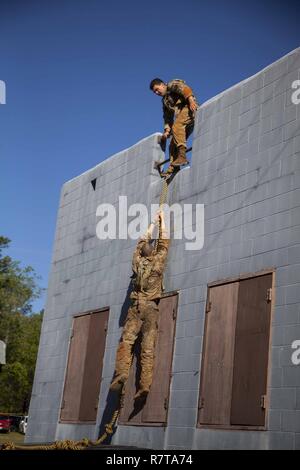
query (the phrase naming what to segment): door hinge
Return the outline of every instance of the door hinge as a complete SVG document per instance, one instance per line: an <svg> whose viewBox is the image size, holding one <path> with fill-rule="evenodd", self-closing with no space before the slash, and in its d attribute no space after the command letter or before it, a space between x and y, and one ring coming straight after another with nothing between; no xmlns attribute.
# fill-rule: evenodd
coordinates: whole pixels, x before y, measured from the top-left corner
<svg viewBox="0 0 300 470"><path fill-rule="evenodd" d="M167 410L168 408L168 398L165 398L164 403L164 409Z"/></svg>
<svg viewBox="0 0 300 470"><path fill-rule="evenodd" d="M72 329L71 332L70 338L71 340L74 336L74 329Z"/></svg>
<svg viewBox="0 0 300 470"><path fill-rule="evenodd" d="M175 308L173 308L173 320L175 320L177 316L177 309Z"/></svg>
<svg viewBox="0 0 300 470"><path fill-rule="evenodd" d="M199 409L203 409L204 407L204 398L202 397L200 397L199 404Z"/></svg>
<svg viewBox="0 0 300 470"><path fill-rule="evenodd" d="M267 289L267 302L270 302L272 299L272 288L268 288L270 289Z"/></svg>
<svg viewBox="0 0 300 470"><path fill-rule="evenodd" d="M206 307L206 313L207 313L211 311L212 303L211 301L208 301Z"/></svg>
<svg viewBox="0 0 300 470"><path fill-rule="evenodd" d="M266 403L267 399L266 395L261 395L260 404L260 405L262 409L266 409Z"/></svg>
<svg viewBox="0 0 300 470"><path fill-rule="evenodd" d="M104 332L107 332L108 327L108 323L106 320L104 327Z"/></svg>
<svg viewBox="0 0 300 470"><path fill-rule="evenodd" d="M99 398L100 397L96 398L95 404L95 408L97 411L98 408Z"/></svg>
<svg viewBox="0 0 300 470"><path fill-rule="evenodd" d="M64 399L62 400L61 409L63 409L65 408L65 400Z"/></svg>

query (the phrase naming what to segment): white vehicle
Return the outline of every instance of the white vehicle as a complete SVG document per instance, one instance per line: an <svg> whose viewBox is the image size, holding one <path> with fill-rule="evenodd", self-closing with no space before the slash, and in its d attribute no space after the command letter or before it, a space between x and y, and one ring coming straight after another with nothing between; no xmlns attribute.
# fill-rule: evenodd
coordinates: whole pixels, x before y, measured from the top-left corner
<svg viewBox="0 0 300 470"><path fill-rule="evenodd" d="M28 420L28 416L24 416L20 422L19 427L20 434L21 433L26 434Z"/></svg>

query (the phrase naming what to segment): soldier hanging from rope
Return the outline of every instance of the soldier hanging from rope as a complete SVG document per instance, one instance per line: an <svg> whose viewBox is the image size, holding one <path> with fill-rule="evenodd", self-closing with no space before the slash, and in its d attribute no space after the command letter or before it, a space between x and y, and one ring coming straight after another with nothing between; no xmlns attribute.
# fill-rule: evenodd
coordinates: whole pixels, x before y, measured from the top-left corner
<svg viewBox="0 0 300 470"><path fill-rule="evenodd" d="M163 82L160 78L154 78L150 84L150 89L157 95L162 97L164 124L164 131L160 141L163 147L172 133L172 139L169 146L170 160L170 165L166 173L173 173L176 166L179 169L181 165L185 165L189 163L186 157L186 141L191 134L194 127L195 113L198 107L197 102L192 90L183 80L175 79L167 83Z"/></svg>
<svg viewBox="0 0 300 470"><path fill-rule="evenodd" d="M133 274L133 290L130 296L131 303L116 356L115 372L113 381L109 389L115 391L120 391L128 378L132 359L133 347L141 330L142 335L140 365L141 363L141 372L138 392L135 396L135 399L145 398L149 392L152 381L155 345L157 334L158 324L159 304L162 291L162 280L170 241L166 230L163 211L159 210L155 218L155 222L150 224L146 233L139 241L133 256L132 266ZM154 228L157 223L159 226L159 236L156 249L153 245L151 240Z"/></svg>

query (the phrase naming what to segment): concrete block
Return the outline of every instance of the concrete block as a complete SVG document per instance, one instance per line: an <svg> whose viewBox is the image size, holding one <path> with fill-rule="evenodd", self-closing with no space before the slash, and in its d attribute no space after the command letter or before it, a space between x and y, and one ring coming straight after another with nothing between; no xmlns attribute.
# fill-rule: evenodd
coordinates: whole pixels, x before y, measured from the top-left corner
<svg viewBox="0 0 300 470"><path fill-rule="evenodd" d="M285 344L284 341L284 331L285 331L283 326L276 326L272 327L272 345L275 346L282 346Z"/></svg>
<svg viewBox="0 0 300 470"><path fill-rule="evenodd" d="M203 334L203 318L200 319L187 321L186 323L185 336L187 337L202 336Z"/></svg>
<svg viewBox="0 0 300 470"><path fill-rule="evenodd" d="M236 102L241 100L242 96L242 91L240 87L233 87L222 97L220 103L221 109L223 109L231 105Z"/></svg>
<svg viewBox="0 0 300 470"><path fill-rule="evenodd" d="M273 432L268 433L268 437L269 449L284 450L293 450L294 448L294 436L292 433L288 432L275 432L271 431Z"/></svg>
<svg viewBox="0 0 300 470"><path fill-rule="evenodd" d="M300 288L299 290L300 285L299 283L294 285L288 286L286 288L286 299L288 304L300 303ZM300 330L299 332L299 339L300 337Z"/></svg>
<svg viewBox="0 0 300 470"><path fill-rule="evenodd" d="M287 108L282 112L282 108L279 112L274 112L271 116L271 129L273 129L277 128L294 121L294 119L295 121L297 116L296 112L297 110L296 106L292 106ZM289 139L284 137L284 141Z"/></svg>
<svg viewBox="0 0 300 470"><path fill-rule="evenodd" d="M273 388L272 390L271 388L270 401L270 408L272 409L287 410L295 410L296 406L296 389L294 388Z"/></svg>
<svg viewBox="0 0 300 470"><path fill-rule="evenodd" d="M255 107L260 105L265 102L273 98L274 94L273 84L270 84L252 93L250 97L251 107Z"/></svg>
<svg viewBox="0 0 300 470"><path fill-rule="evenodd" d="M274 410L272 409L268 411L268 430L273 431L280 431L281 429L281 411L279 410Z"/></svg>
<svg viewBox="0 0 300 470"><path fill-rule="evenodd" d="M300 319L300 315L298 309L297 304L293 304L289 305L285 305L280 307L276 307L275 310L274 314L273 323L275 325L295 325L299 324ZM281 282L278 278L278 274L277 274L280 269L286 269L284 266L283 268L279 268L276 273L276 282L280 285L285 285L285 281Z"/></svg>
<svg viewBox="0 0 300 470"><path fill-rule="evenodd" d="M242 130L249 127L249 126L254 124L260 120L261 110L261 106L256 106L258 107L253 108L242 114L241 114L240 118L240 122L239 129ZM249 106L250 108L250 104L249 102Z"/></svg>
<svg viewBox="0 0 300 470"><path fill-rule="evenodd" d="M180 408L185 410L187 409L191 409L194 411L196 410L198 402L198 391L197 389L191 390L176 390L172 389L172 392L169 403L170 408L178 409Z"/></svg>
<svg viewBox="0 0 300 470"><path fill-rule="evenodd" d="M181 447L187 449L191 448L191 442L192 442L195 430L194 427L189 427L181 428L181 426L170 426L167 433L167 445L170 446L175 445L179 443Z"/></svg>
<svg viewBox="0 0 300 470"><path fill-rule="evenodd" d="M281 143L283 139L283 133L282 128L278 128L273 130L262 135L260 140L259 143L259 151L263 151Z"/></svg>
<svg viewBox="0 0 300 470"><path fill-rule="evenodd" d="M286 60L281 60L276 63L270 67L267 68L263 75L264 82L264 86L267 85L282 76L287 73L288 64Z"/></svg>
<svg viewBox="0 0 300 470"><path fill-rule="evenodd" d="M193 409L189 408L187 409L169 408L168 417L168 424L170 427L174 426L187 427L191 427L196 425L197 409Z"/></svg>
<svg viewBox="0 0 300 470"><path fill-rule="evenodd" d="M300 387L296 388L296 409L299 410L300 410Z"/></svg>
<svg viewBox="0 0 300 470"><path fill-rule="evenodd" d="M300 411L294 410L283 410L282 413L282 431L295 432L300 432Z"/></svg>
<svg viewBox="0 0 300 470"><path fill-rule="evenodd" d="M299 71L300 67L300 51L299 47L296 49L290 54L289 55L287 59L288 63L288 70L289 72L295 70Z"/></svg>
<svg viewBox="0 0 300 470"><path fill-rule="evenodd" d="M280 390L282 387L282 381L283 383L282 376L283 375L282 368L280 367L276 367L273 365L271 373L271 381L270 385L272 388L273 389L279 388ZM275 406L274 406L275 409L277 407ZM272 407L273 408L273 404Z"/></svg>
<svg viewBox="0 0 300 470"><path fill-rule="evenodd" d="M283 386L290 387L300 387L300 367L296 365L292 365L292 366L283 368Z"/></svg>
<svg viewBox="0 0 300 470"><path fill-rule="evenodd" d="M199 356L197 355L190 355L189 357L181 355L176 355L174 356L173 365L173 370L175 373L178 372L197 372L199 369Z"/></svg>
<svg viewBox="0 0 300 470"><path fill-rule="evenodd" d="M244 97L246 97L248 96L259 89L261 89L263 86L263 76L260 74L256 76L251 78L244 83L242 95Z"/></svg>
<svg viewBox="0 0 300 470"><path fill-rule="evenodd" d="M248 131L247 129L245 130L238 131L238 127L235 132L229 135L228 140L228 151L232 150L234 148L242 145L248 142Z"/></svg>
<svg viewBox="0 0 300 470"><path fill-rule="evenodd" d="M292 222L292 218L291 211L285 211L278 213L268 216L264 219L265 221L265 229L266 233L272 232L284 229L289 227L293 225Z"/></svg>
<svg viewBox="0 0 300 470"><path fill-rule="evenodd" d="M283 126L283 141L286 141L292 139L296 136L299 136L300 134L300 122L296 119L291 122L289 122ZM294 106L290 109L295 113L296 110ZM290 114L292 114L291 111Z"/></svg>
<svg viewBox="0 0 300 470"><path fill-rule="evenodd" d="M191 390L198 391L199 387L199 373L198 371L194 372L174 372L172 375L171 390L173 391L180 390L184 391L187 390ZM199 363L200 365L200 361L199 359Z"/></svg>

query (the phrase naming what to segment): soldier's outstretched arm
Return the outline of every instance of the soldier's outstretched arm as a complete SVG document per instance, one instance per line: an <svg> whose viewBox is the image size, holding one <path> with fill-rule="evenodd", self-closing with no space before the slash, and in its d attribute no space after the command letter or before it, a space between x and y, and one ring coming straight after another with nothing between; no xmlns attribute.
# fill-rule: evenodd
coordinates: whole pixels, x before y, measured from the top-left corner
<svg viewBox="0 0 300 470"><path fill-rule="evenodd" d="M159 239L169 239L169 235L166 228L164 214L164 212L161 208L159 211Z"/></svg>
<svg viewBox="0 0 300 470"><path fill-rule="evenodd" d="M135 272L136 264L140 255L142 249L145 244L150 240L151 240L155 224L154 222L151 222L148 227L147 231L145 233L139 240L136 247L135 251L133 255L132 266L133 271Z"/></svg>
<svg viewBox="0 0 300 470"><path fill-rule="evenodd" d="M157 268L159 271L163 271L165 262L167 257L170 241L169 235L165 225L164 213L162 209L159 212L159 237L156 254L155 256Z"/></svg>
<svg viewBox="0 0 300 470"><path fill-rule="evenodd" d="M163 105L163 113L164 127L163 138L165 139L169 138L173 124L174 118L174 112L172 112L165 107L165 105Z"/></svg>

